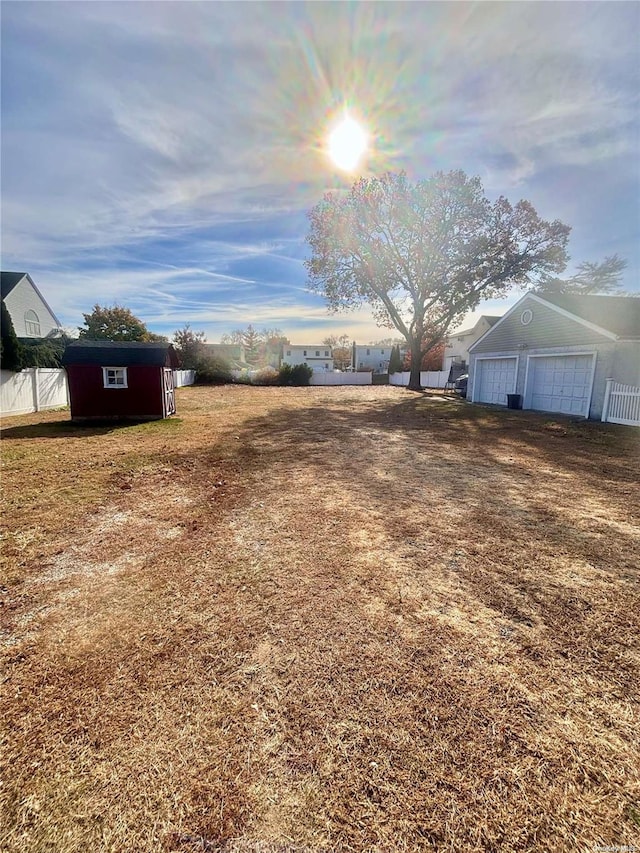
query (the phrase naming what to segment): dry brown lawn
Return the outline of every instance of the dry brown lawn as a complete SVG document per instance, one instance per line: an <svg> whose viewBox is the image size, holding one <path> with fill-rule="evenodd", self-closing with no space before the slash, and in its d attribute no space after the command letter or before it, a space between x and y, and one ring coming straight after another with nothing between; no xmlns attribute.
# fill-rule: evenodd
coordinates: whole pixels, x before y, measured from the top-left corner
<svg viewBox="0 0 640 853"><path fill-rule="evenodd" d="M179 417L151 424L83 429L71 426L66 411L7 419L3 429L3 720L0 848L4 851L174 851L587 851L640 846L639 589L640 544L639 433L630 429L485 408L387 387L322 389L183 388L178 395Z"/></svg>

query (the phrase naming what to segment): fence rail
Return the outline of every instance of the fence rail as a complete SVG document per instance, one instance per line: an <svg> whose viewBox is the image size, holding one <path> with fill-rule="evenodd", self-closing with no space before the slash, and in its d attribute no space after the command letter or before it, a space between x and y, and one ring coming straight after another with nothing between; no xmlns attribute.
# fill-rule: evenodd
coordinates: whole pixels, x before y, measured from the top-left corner
<svg viewBox="0 0 640 853"><path fill-rule="evenodd" d="M640 426L640 387L621 384L609 378L606 382L605 396L601 421L634 426Z"/></svg>

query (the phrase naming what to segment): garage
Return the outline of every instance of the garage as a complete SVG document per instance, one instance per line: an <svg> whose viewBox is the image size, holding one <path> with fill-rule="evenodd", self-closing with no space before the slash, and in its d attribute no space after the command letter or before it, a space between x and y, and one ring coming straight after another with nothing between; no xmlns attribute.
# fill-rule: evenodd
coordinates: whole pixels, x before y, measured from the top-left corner
<svg viewBox="0 0 640 853"><path fill-rule="evenodd" d="M533 356L529 357L529 374L530 400L528 407L537 410L588 417L591 394L595 358L593 354ZM529 400L529 395L525 393L525 398Z"/></svg>
<svg viewBox="0 0 640 853"><path fill-rule="evenodd" d="M475 385L474 402L489 403L507 406L507 394L514 393L516 384L517 362L517 357L503 357L499 358L477 358L477 377Z"/></svg>

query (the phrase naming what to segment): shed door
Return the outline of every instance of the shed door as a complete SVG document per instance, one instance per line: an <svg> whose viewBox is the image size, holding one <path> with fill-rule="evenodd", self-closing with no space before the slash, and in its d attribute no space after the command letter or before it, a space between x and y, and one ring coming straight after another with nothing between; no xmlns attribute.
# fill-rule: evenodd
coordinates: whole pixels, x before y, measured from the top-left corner
<svg viewBox="0 0 640 853"><path fill-rule="evenodd" d="M507 358L485 359L476 359L476 369L478 373L476 381L476 391L474 402L482 402L503 405L507 405L507 394L514 393L516 382L516 368L517 360L514 356Z"/></svg>
<svg viewBox="0 0 640 853"><path fill-rule="evenodd" d="M169 368L163 368L164 411L165 417L175 413L175 398L173 374L173 370Z"/></svg>
<svg viewBox="0 0 640 853"><path fill-rule="evenodd" d="M576 355L574 356L552 356L531 358L529 367L531 378L531 408L543 411L580 415L588 418L591 393L593 366L593 355Z"/></svg>

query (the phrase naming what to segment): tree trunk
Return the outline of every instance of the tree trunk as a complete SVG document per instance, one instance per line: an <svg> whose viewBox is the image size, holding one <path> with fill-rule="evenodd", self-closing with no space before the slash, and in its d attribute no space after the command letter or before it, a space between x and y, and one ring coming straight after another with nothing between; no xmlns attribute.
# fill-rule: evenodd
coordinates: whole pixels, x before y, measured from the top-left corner
<svg viewBox="0 0 640 853"><path fill-rule="evenodd" d="M408 387L409 390L418 391L422 390L420 374L421 370L422 353L421 350L421 343L419 339L415 339L411 341L411 362L410 375Z"/></svg>

